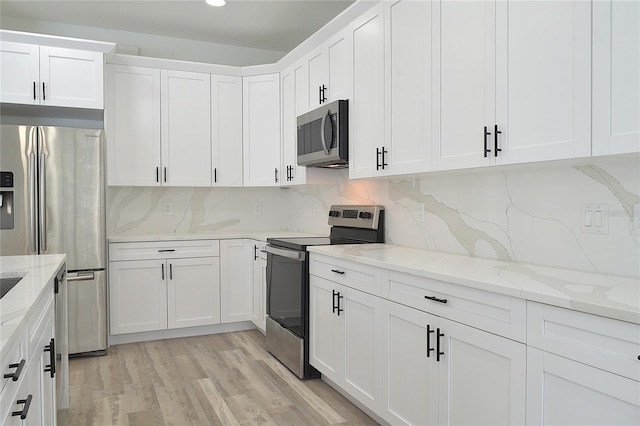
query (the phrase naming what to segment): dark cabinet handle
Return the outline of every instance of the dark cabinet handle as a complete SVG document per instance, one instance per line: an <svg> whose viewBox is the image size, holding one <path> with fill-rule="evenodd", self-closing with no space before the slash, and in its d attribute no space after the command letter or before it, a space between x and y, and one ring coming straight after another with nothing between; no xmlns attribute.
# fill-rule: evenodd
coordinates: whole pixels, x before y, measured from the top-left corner
<svg viewBox="0 0 640 426"><path fill-rule="evenodd" d="M321 87L321 102L319 103L323 103L327 100L326 93L326 86L323 84Z"/></svg>
<svg viewBox="0 0 640 426"><path fill-rule="evenodd" d="M484 155L485 159L487 157L487 153L492 151L489 149L488 148L488 136L492 135L491 134L488 130L487 126L484 126Z"/></svg>
<svg viewBox="0 0 640 426"><path fill-rule="evenodd" d="M322 97L323 99L322 92L322 88L323 87L319 86L319 104L322 104Z"/></svg>
<svg viewBox="0 0 640 426"><path fill-rule="evenodd" d="M164 179L163 179L166 184L167 180L167 167L164 167L163 169L164 175Z"/></svg>
<svg viewBox="0 0 640 426"><path fill-rule="evenodd" d="M340 300L344 298L340 293L339 291L337 294L337 295L337 315L340 316L340 312L344 311L344 309L341 309L340 306Z"/></svg>
<svg viewBox="0 0 640 426"><path fill-rule="evenodd" d="M342 275L346 274L344 273L346 272L342 271L336 269L332 269L331 271L338 274Z"/></svg>
<svg viewBox="0 0 640 426"><path fill-rule="evenodd" d="M37 89L37 85L35 81L33 83L33 99L35 100L37 99L37 95L36 91Z"/></svg>
<svg viewBox="0 0 640 426"><path fill-rule="evenodd" d="M278 170L276 167L274 170L275 179L275 183L278 183Z"/></svg>
<svg viewBox="0 0 640 426"><path fill-rule="evenodd" d="M54 379L56 371L56 366L55 362L56 360L55 343L55 339L51 337L50 344L45 346L44 352L49 352L50 364L45 367L44 372L50 372L50 377Z"/></svg>
<svg viewBox="0 0 640 426"><path fill-rule="evenodd" d="M258 259L257 254L257 245L254 245L254 261Z"/></svg>
<svg viewBox="0 0 640 426"><path fill-rule="evenodd" d="M440 328L437 328L437 332L436 351L436 361L439 362L440 360L440 356L445 354L442 352L440 350L440 338L445 336L444 335L443 333L440 333Z"/></svg>
<svg viewBox="0 0 640 426"><path fill-rule="evenodd" d="M430 328L430 326L428 323L427 328L427 355L428 359L430 357L430 353L435 350L435 349L431 347L430 337L433 332L434 334L434 330Z"/></svg>
<svg viewBox="0 0 640 426"><path fill-rule="evenodd" d="M24 404L23 410L19 411L12 412L12 416L20 416L21 420L25 420L27 417L30 406L32 399L33 395L28 395L27 399L21 400L17 400L17 404Z"/></svg>
<svg viewBox="0 0 640 426"><path fill-rule="evenodd" d="M385 148L383 145L382 150L382 166L381 164L383 171L387 165L388 167L388 165L385 161L385 154L389 153L388 152Z"/></svg>
<svg viewBox="0 0 640 426"><path fill-rule="evenodd" d="M164 252L174 252L177 250L173 249L160 249L157 251L161 253Z"/></svg>
<svg viewBox="0 0 640 426"><path fill-rule="evenodd" d="M214 168L214 183L217 183L217 168Z"/></svg>
<svg viewBox="0 0 640 426"><path fill-rule="evenodd" d="M44 81L42 84L42 90L43 100L46 100L45 84L45 83Z"/></svg>
<svg viewBox="0 0 640 426"><path fill-rule="evenodd" d="M159 180L159 167L156 167L156 181L158 184Z"/></svg>
<svg viewBox="0 0 640 426"><path fill-rule="evenodd" d="M12 373L3 374L5 379L10 378L13 380L11 381L17 381L25 365L26 360L22 359L18 364L9 364L9 368L16 368L16 370Z"/></svg>
<svg viewBox="0 0 640 426"><path fill-rule="evenodd" d="M172 264L170 262L169 267L169 276L170 280L173 280L172 268Z"/></svg>
<svg viewBox="0 0 640 426"><path fill-rule="evenodd" d="M161 277L163 281L165 278L165 271L164 269L165 267L163 263L161 266Z"/></svg>
<svg viewBox="0 0 640 426"><path fill-rule="evenodd" d="M379 148L376 148L376 170L379 170L381 166L380 163L380 155L381 153Z"/></svg>
<svg viewBox="0 0 640 426"><path fill-rule="evenodd" d="M447 299L441 299L434 296L424 296L424 298L429 300L445 304L447 303Z"/></svg>
<svg viewBox="0 0 640 426"><path fill-rule="evenodd" d="M336 296L337 296L340 294L334 290L332 290L332 305L333 305L332 309L332 313L336 313L336 309L338 309L338 307L336 304Z"/></svg>
<svg viewBox="0 0 640 426"><path fill-rule="evenodd" d="M498 147L498 135L502 133L502 132L498 130L498 124L494 125L494 156L497 157L499 152L503 151L499 148Z"/></svg>

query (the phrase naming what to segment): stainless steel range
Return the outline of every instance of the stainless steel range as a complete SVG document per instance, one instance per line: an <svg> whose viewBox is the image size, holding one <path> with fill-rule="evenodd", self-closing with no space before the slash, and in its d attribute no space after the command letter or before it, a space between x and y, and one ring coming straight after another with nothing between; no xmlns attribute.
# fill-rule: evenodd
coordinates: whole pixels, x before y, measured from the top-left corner
<svg viewBox="0 0 640 426"><path fill-rule="evenodd" d="M309 265L307 247L321 245L376 243L384 242L384 206L362 206L335 205L330 208L328 222L332 226L329 237L268 238L266 247L267 255L267 303L266 336L267 350L302 380L320 377L320 373L309 364Z"/></svg>

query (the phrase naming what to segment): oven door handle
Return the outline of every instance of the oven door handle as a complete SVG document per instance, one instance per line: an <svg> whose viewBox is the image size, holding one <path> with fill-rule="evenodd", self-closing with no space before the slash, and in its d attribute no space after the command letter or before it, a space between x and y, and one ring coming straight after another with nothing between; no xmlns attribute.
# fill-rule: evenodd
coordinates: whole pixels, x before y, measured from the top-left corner
<svg viewBox="0 0 640 426"><path fill-rule="evenodd" d="M285 257L289 259L296 260L294 261L304 262L306 258L306 252L302 251L291 250L278 248L267 244L266 248L266 252L275 255Z"/></svg>

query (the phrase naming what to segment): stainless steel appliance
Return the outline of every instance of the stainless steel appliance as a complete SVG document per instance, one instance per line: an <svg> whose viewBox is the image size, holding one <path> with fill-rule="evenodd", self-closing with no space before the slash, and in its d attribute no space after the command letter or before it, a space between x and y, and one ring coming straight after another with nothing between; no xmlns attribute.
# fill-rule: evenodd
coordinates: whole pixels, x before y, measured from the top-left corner
<svg viewBox="0 0 640 426"><path fill-rule="evenodd" d="M13 255L66 253L67 258L69 354L107 350L106 283L106 260L103 131L55 127L1 125L0 130L0 192L2 199L0 230L0 255Z"/></svg>
<svg viewBox="0 0 640 426"><path fill-rule="evenodd" d="M267 299L266 342L267 350L302 380L320 377L320 373L309 364L309 265L307 247L319 245L377 243L384 242L384 208L380 206L334 206L330 207L328 223L332 226L329 237L313 237L271 238L267 239Z"/></svg>
<svg viewBox="0 0 640 426"><path fill-rule="evenodd" d="M348 100L338 100L320 107L297 118L297 151L298 155L297 160L298 165L331 168L341 168L348 167Z"/></svg>

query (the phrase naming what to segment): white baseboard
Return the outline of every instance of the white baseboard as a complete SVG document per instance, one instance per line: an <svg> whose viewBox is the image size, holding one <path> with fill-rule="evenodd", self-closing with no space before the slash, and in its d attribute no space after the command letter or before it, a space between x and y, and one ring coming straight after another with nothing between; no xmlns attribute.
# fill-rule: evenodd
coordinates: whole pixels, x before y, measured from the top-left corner
<svg viewBox="0 0 640 426"><path fill-rule="evenodd" d="M211 334L215 334L256 329L255 325L249 321L241 322L184 328L179 329L163 330L148 332L133 333L109 336L109 346L129 343L168 339L197 336Z"/></svg>

